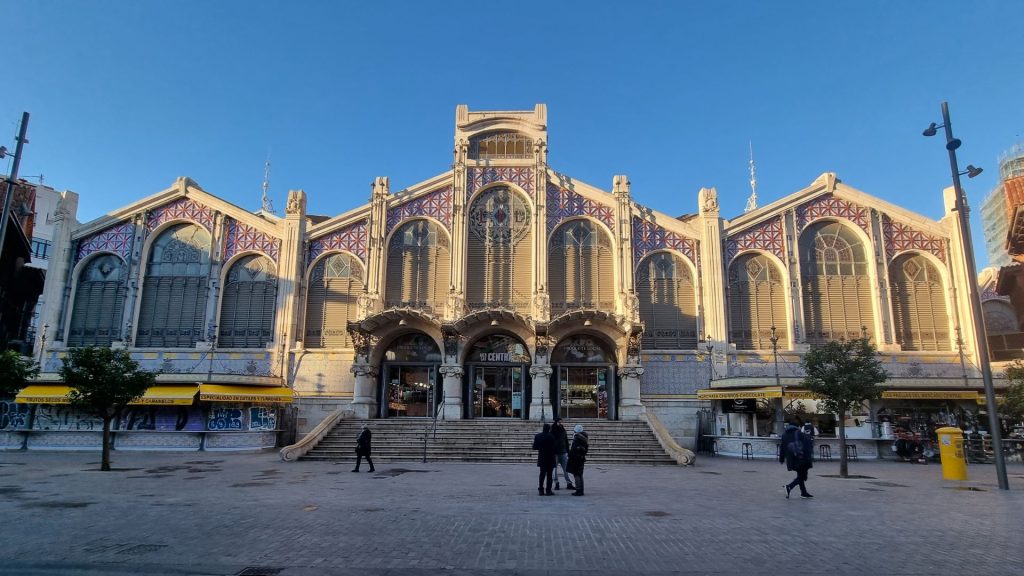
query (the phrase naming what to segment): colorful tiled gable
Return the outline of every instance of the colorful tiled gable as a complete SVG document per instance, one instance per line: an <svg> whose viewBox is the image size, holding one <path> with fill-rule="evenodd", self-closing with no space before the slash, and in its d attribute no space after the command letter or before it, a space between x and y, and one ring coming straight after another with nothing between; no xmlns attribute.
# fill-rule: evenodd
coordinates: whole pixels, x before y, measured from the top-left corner
<svg viewBox="0 0 1024 576"><path fill-rule="evenodd" d="M893 220L886 214L882 214L883 230L887 259L891 260L896 253L907 250L916 250L931 253L945 263L945 252L943 239L915 230L908 225Z"/></svg>
<svg viewBox="0 0 1024 576"><path fill-rule="evenodd" d="M594 217L606 224L610 230L615 230L614 221L614 212L612 207L601 204L549 182L547 186L546 200L547 204L547 227L549 233L563 220L569 217L585 215Z"/></svg>
<svg viewBox="0 0 1024 576"><path fill-rule="evenodd" d="M389 232L405 219L416 216L428 216L436 219L440 222L450 231L452 223L452 187L448 186L409 201L389 208L387 216L387 231Z"/></svg>
<svg viewBox="0 0 1024 576"><path fill-rule="evenodd" d="M475 191L493 182L509 182L521 188L529 195L531 199L535 199L534 180L534 170L529 167L486 167L482 168L470 167L467 171L467 197L471 196Z"/></svg>
<svg viewBox="0 0 1024 576"><path fill-rule="evenodd" d="M78 241L75 259L75 264L95 252L105 251L117 254L127 261L130 261L135 235L135 225L130 221L125 221L83 238Z"/></svg>
<svg viewBox="0 0 1024 576"><path fill-rule="evenodd" d="M224 261L228 260L236 254L245 251L258 251L270 257L272 261L277 262L281 241L276 238L269 236L250 226L229 217L225 220L226 238L224 250Z"/></svg>
<svg viewBox="0 0 1024 576"><path fill-rule="evenodd" d="M729 237L727 241L727 261L731 261L739 252L746 250L760 250L774 254L781 260L785 261L783 239L782 217L776 217L751 227Z"/></svg>
<svg viewBox="0 0 1024 576"><path fill-rule="evenodd" d="M863 230L870 235L868 209L836 197L832 194L825 194L800 205L796 210L796 219L798 231L802 231L810 222L825 217L831 217L845 219L855 223Z"/></svg>
<svg viewBox="0 0 1024 576"><path fill-rule="evenodd" d="M166 221L177 219L188 220L204 226L211 234L213 230L214 210L202 205L187 197L182 197L170 203L152 210L147 214L146 223L147 230L152 231Z"/></svg>
<svg viewBox="0 0 1024 576"><path fill-rule="evenodd" d="M321 254L331 250L345 250L357 255L365 264L366 260L367 234L367 220L362 220L329 234L310 241L307 262L311 262Z"/></svg>
<svg viewBox="0 0 1024 576"><path fill-rule="evenodd" d="M649 252L661 249L676 249L696 264L696 241L690 238L686 238L665 229L652 222L634 216L632 224L633 238L634 265L638 264Z"/></svg>

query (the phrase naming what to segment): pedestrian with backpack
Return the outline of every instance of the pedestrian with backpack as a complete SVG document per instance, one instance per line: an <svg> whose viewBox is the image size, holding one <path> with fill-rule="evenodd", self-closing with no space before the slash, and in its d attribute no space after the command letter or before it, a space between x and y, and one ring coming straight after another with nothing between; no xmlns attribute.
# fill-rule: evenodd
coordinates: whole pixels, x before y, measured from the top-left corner
<svg viewBox="0 0 1024 576"><path fill-rule="evenodd" d="M813 447L813 440L792 423L788 422L785 430L780 440L780 452L779 458L780 464L785 463L788 471L795 471L797 475L793 481L784 486L786 493L786 498L790 499L790 492L799 485L801 498L806 499L814 498L807 490L805 484L808 478L808 470L812 467Z"/></svg>

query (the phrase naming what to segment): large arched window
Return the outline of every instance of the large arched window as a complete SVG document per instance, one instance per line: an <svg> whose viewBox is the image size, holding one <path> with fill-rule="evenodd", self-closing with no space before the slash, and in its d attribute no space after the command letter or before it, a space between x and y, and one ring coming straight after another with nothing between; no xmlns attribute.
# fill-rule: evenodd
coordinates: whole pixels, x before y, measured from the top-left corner
<svg viewBox="0 0 1024 576"><path fill-rule="evenodd" d="M356 319L358 314L358 299L364 288L364 278L361 262L351 255L338 253L322 258L314 267L309 282L306 313L304 343L307 348L330 348L351 347L351 342L347 329L347 322Z"/></svg>
<svg viewBox="0 0 1024 576"><path fill-rule="evenodd" d="M71 347L90 346L109 346L113 341L121 339L121 327L126 290L127 266L121 258L112 254L101 254L88 261L79 274L72 313L67 345Z"/></svg>
<svg viewBox="0 0 1024 576"><path fill-rule="evenodd" d="M784 286L781 273L775 263L763 254L746 254L738 257L731 263L729 271L729 315L730 329L729 340L742 350L760 350L771 349L772 326L776 328L776 336L784 348L788 343L788 336Z"/></svg>
<svg viewBox="0 0 1024 576"><path fill-rule="evenodd" d="M613 253L609 237L599 226L588 220L574 220L559 227L552 233L548 270L550 303L553 316L565 311L579 308L614 309Z"/></svg>
<svg viewBox="0 0 1024 576"><path fill-rule="evenodd" d="M814 345L836 340L848 340L862 337L862 329L866 328L869 338L874 324L872 306L872 289L865 247L853 231L839 222L816 223L801 235L800 250L804 319L807 343Z"/></svg>
<svg viewBox="0 0 1024 576"><path fill-rule="evenodd" d="M258 255L249 255L241 258L231 266L224 287L219 329L218 346L226 348L265 348L274 339L273 333L276 304L277 279L274 265L267 257Z"/></svg>
<svg viewBox="0 0 1024 576"><path fill-rule="evenodd" d="M468 213L469 236L467 246L467 305L472 308L509 308L528 313L531 302L533 270L531 210L526 200L508 187L500 186L484 191L472 203Z"/></svg>
<svg viewBox="0 0 1024 576"><path fill-rule="evenodd" d="M410 307L440 314L450 281L450 248L447 234L435 223L427 220L414 220L403 225L395 231L390 241L387 257L387 266L385 300L385 307Z"/></svg>
<svg viewBox="0 0 1024 576"><path fill-rule="evenodd" d="M641 344L648 349L695 349L697 345L697 325L695 284L692 272L679 256L665 252L657 252L642 260L636 275L636 291L640 305L640 316L645 325Z"/></svg>
<svg viewBox="0 0 1024 576"><path fill-rule="evenodd" d="M937 268L923 256L918 254L909 254L895 259L890 267L890 289L897 342L904 351L932 350L950 350L949 322L942 279Z"/></svg>
<svg viewBox="0 0 1024 576"><path fill-rule="evenodd" d="M178 224L167 229L154 240L149 256L143 287L136 342L138 347L194 347L197 342L205 338L205 322L209 282L211 237L204 228L191 224Z"/></svg>
<svg viewBox="0 0 1024 576"><path fill-rule="evenodd" d="M533 157L533 144L531 139L527 136L518 132L498 131L472 137L470 140L469 159L528 159Z"/></svg>

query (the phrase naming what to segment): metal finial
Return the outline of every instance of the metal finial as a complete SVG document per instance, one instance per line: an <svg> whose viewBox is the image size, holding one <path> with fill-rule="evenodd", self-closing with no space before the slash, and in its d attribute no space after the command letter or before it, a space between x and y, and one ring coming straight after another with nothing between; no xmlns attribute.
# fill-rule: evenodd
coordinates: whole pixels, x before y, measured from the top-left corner
<svg viewBox="0 0 1024 576"><path fill-rule="evenodd" d="M745 212L749 212L757 208L757 194L756 187L757 189L756 169L752 149L752 142L749 143L750 151L749 169L750 175L750 184L752 192L751 196L748 199L746 205Z"/></svg>
<svg viewBox="0 0 1024 576"><path fill-rule="evenodd" d="M270 162L269 157L265 163L264 179L262 186L262 194L261 211L270 213L274 213L274 209L270 198L268 194L270 173Z"/></svg>

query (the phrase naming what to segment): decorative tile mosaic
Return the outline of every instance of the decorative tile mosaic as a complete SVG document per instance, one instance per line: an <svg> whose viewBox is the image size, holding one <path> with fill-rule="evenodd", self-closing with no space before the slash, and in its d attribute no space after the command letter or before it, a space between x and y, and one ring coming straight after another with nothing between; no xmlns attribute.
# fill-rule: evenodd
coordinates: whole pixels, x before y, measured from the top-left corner
<svg viewBox="0 0 1024 576"><path fill-rule="evenodd" d="M752 249L762 250L774 254L785 263L783 239L784 234L781 215L742 231L729 237L727 241L727 262L732 260L739 252Z"/></svg>
<svg viewBox="0 0 1024 576"><path fill-rule="evenodd" d="M632 224L633 239L634 265L638 264L648 252L660 249L676 249L696 264L696 243L694 239L684 237L663 228L652 222L634 216Z"/></svg>
<svg viewBox="0 0 1024 576"><path fill-rule="evenodd" d="M307 258L307 262L311 262L321 254L330 250L346 250L358 256L365 264L367 243L367 229L368 223L365 219L329 234L310 241Z"/></svg>
<svg viewBox="0 0 1024 576"><path fill-rule="evenodd" d="M238 253L251 250L261 252L277 262L281 241L230 217L225 221L226 239L224 250L224 260L226 261Z"/></svg>
<svg viewBox="0 0 1024 576"><path fill-rule="evenodd" d="M404 203L389 208L387 215L387 231L389 232L405 219L416 216L427 216L437 219L450 231L452 223L452 187L448 186L439 190L424 195Z"/></svg>
<svg viewBox="0 0 1024 576"><path fill-rule="evenodd" d="M147 214L146 223L147 229L151 231L167 221L175 219L188 220L204 226L212 235L214 216L214 211L210 208L202 205L187 197L183 197L170 203L152 210Z"/></svg>
<svg viewBox="0 0 1024 576"><path fill-rule="evenodd" d="M943 239L915 230L909 226L892 220L887 214L882 214L883 230L887 259L891 260L896 252L907 250L917 250L931 253L944 262L946 261Z"/></svg>
<svg viewBox="0 0 1024 576"><path fill-rule="evenodd" d="M511 183L521 188L529 195L531 199L535 199L534 180L534 170L529 167L486 167L482 168L470 167L467 171L467 197L472 195L475 191L490 183L503 181Z"/></svg>
<svg viewBox="0 0 1024 576"><path fill-rule="evenodd" d="M593 217L603 222L613 231L615 230L614 221L614 211L613 207L598 203L569 190L561 188L555 184L549 182L547 186L546 198L547 206L547 228L549 233L562 221L569 217L585 215Z"/></svg>
<svg viewBox="0 0 1024 576"><path fill-rule="evenodd" d="M815 198L797 207L796 212L796 219L798 232L802 232L809 223L823 217L831 217L845 219L855 223L870 236L869 215L868 209L836 197L832 194L826 194Z"/></svg>
<svg viewBox="0 0 1024 576"><path fill-rule="evenodd" d="M75 258L75 264L95 252L103 251L112 252L119 255L127 261L130 261L135 235L135 226L130 220L112 226L81 239L78 242Z"/></svg>

